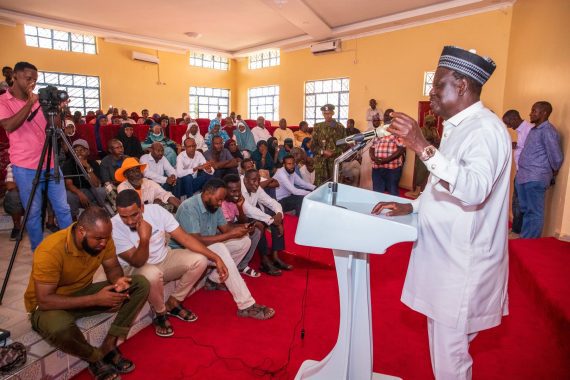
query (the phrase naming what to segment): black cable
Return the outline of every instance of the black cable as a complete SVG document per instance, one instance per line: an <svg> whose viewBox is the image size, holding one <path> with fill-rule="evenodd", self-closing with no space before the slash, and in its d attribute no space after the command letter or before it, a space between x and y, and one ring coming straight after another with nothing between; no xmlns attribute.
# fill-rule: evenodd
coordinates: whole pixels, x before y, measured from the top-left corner
<svg viewBox="0 0 570 380"><path fill-rule="evenodd" d="M307 266L305 274L305 287L302 298L301 311L301 316L294 328L288 350L286 361L278 368L274 370L266 368L273 364L273 360L267 358L263 359L261 363L257 365L249 365L244 359L237 357L233 357L223 356L218 353L216 346L197 342L192 336L174 336L169 339L184 340L190 340L196 346L210 349L216 358L206 365L200 365L189 375L180 374L182 379L189 378L194 378L200 371L212 367L216 362L221 361L228 370L233 371L240 370L243 368L231 368L228 361L235 361L245 368L250 370L256 377L263 377L276 378L279 376L286 378L287 374L286 370L290 363L292 351L295 347L295 338L297 329L301 326L301 340L304 340L305 332L304 324L305 322L310 266ZM309 247L308 260L311 256L312 248Z"/></svg>

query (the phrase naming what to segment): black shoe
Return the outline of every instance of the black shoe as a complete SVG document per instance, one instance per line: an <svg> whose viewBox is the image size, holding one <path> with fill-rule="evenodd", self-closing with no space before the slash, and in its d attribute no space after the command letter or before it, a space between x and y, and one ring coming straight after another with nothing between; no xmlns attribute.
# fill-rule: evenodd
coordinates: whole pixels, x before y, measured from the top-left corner
<svg viewBox="0 0 570 380"><path fill-rule="evenodd" d="M53 233L54 233L60 230L60 229L56 224L52 224L46 223L46 229Z"/></svg>
<svg viewBox="0 0 570 380"><path fill-rule="evenodd" d="M280 269L290 271L294 269L293 265L285 263L281 259L277 258L274 258L273 261L274 266Z"/></svg>
<svg viewBox="0 0 570 380"><path fill-rule="evenodd" d="M19 235L20 231L20 229L13 228L11 232L9 240L14 241L16 240Z"/></svg>
<svg viewBox="0 0 570 380"><path fill-rule="evenodd" d="M260 271L267 274L271 276L278 276L282 275L282 271L274 266L271 262L265 262L260 265Z"/></svg>
<svg viewBox="0 0 570 380"><path fill-rule="evenodd" d="M228 288L223 284L216 283L210 280L211 279L206 279L205 287L204 285L205 290L213 290L228 291Z"/></svg>

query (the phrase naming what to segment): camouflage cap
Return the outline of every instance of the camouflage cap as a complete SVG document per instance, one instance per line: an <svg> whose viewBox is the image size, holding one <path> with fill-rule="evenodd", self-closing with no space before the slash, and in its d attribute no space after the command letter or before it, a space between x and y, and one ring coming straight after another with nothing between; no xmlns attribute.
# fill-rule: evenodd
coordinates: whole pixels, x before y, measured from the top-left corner
<svg viewBox="0 0 570 380"><path fill-rule="evenodd" d="M320 109L322 112L327 111L333 111L335 110L335 106L331 104L325 104L325 105L320 108Z"/></svg>

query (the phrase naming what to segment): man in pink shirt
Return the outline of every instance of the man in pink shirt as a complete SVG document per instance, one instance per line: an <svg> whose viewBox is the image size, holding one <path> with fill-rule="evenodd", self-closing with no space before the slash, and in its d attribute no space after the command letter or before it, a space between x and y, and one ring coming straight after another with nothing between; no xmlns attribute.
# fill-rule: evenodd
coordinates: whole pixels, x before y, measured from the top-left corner
<svg viewBox="0 0 570 380"><path fill-rule="evenodd" d="M31 193L32 185L39 164L42 148L46 139L46 119L40 107L37 95L33 93L38 75L36 67L28 62L18 62L14 68L13 84L9 90L0 96L0 125L7 133L10 143L9 152L12 165L14 179L19 190L22 203L26 208ZM49 177L47 189L47 195L56 216L60 228L66 228L72 223L70 208L67 202L63 176L60 171L61 178L58 184ZM43 239L43 235L41 219L42 193L46 186L45 171L42 170L40 181L35 195L32 201L26 226L33 251ZM45 161L42 169L46 167ZM50 166L54 165L52 160Z"/></svg>

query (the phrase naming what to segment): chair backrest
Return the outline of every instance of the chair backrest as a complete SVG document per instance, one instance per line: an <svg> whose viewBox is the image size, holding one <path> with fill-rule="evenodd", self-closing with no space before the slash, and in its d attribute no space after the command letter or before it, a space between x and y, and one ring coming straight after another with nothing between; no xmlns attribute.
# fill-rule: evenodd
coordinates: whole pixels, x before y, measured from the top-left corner
<svg viewBox="0 0 570 380"><path fill-rule="evenodd" d="M148 134L149 126L145 124L135 124L134 126L133 124L134 130L134 135L142 142L145 140Z"/></svg>
<svg viewBox="0 0 570 380"><path fill-rule="evenodd" d="M172 140L177 144L181 144L182 142L182 137L186 131L187 129L187 125L181 124L177 125L170 126L170 139Z"/></svg>

